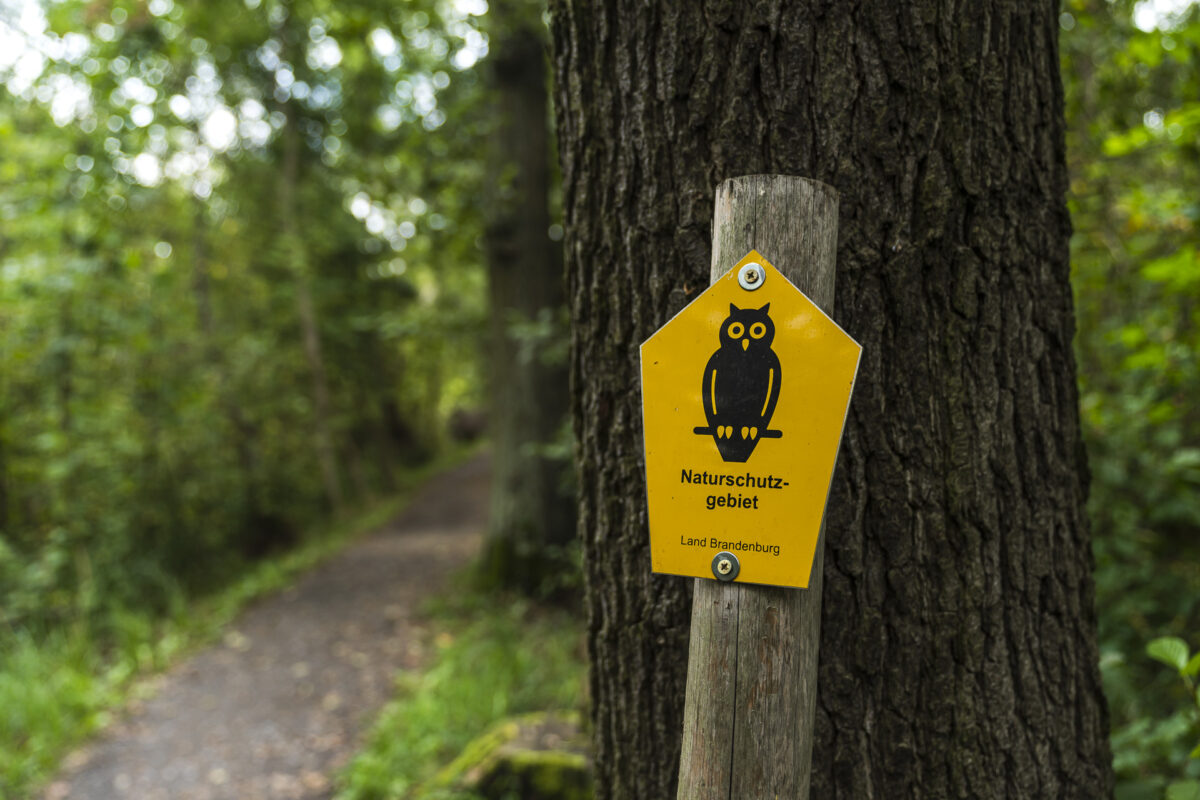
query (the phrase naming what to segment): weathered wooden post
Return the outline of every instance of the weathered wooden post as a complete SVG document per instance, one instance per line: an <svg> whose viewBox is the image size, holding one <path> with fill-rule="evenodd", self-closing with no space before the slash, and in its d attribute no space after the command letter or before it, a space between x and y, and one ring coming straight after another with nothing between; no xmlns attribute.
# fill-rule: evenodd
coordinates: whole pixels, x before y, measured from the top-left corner
<svg viewBox="0 0 1200 800"><path fill-rule="evenodd" d="M821 608L823 511L861 348L819 310L833 311L838 199L832 187L804 178L758 174L727 180L717 189L710 293L726 293L692 315L713 334L693 333L712 354L698 392L709 424L693 431L714 438L699 444L720 455L702 463L699 451L668 457L656 431L687 423L662 412L654 370L662 370L667 345L649 339L642 352L651 545L656 571L701 576L695 582L678 800L761 800L808 798ZM739 350L751 357L756 334L773 350L742 368ZM701 556L674 556L674 519L700 535L681 534L678 546ZM725 425L734 409L754 406L756 419ZM789 295L756 290L755 280L796 296L801 304L791 307ZM731 389L728 375L739 370L753 374ZM708 497L692 498L698 475L705 485ZM670 399L675 409L696 404L683 396ZM780 278L784 277L807 296L806 300ZM698 498L701 513L688 517Z"/></svg>

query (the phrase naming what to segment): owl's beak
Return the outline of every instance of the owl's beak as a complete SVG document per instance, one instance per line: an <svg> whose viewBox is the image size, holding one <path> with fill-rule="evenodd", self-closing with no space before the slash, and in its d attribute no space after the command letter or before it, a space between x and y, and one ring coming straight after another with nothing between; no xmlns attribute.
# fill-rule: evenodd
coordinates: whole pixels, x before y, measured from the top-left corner
<svg viewBox="0 0 1200 800"><path fill-rule="evenodd" d="M749 339L745 338L743 338L741 342L741 343L743 350L747 350L749 345Z"/></svg>

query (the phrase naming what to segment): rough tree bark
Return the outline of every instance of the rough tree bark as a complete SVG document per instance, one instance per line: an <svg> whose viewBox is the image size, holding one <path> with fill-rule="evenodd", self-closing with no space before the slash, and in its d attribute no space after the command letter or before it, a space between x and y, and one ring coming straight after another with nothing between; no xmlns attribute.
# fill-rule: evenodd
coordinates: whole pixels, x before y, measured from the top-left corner
<svg viewBox="0 0 1200 800"><path fill-rule="evenodd" d="M493 486L488 537L481 563L481 574L488 583L529 592L540 591L554 572L566 565L567 546L575 537L573 497L564 490L562 463L547 458L543 448L553 442L568 413L567 365L546 363L541 347L530 347L514 335L514 326L561 314L564 302L561 248L549 239L550 144L548 115L546 48L539 4L523 0L501 0L491 4L492 46L488 69L489 88L495 112L490 171L493 189L486 238L491 317L490 343L491 423L493 442Z"/></svg>
<svg viewBox="0 0 1200 800"><path fill-rule="evenodd" d="M762 172L805 175L830 183L842 193L835 318L864 345L864 354L829 507L812 798L1097 798L1111 795L1107 718L1098 669L1089 532L1084 513L1086 470L1078 423L1068 262L1063 106L1057 54L1058 6L1048 0L981 0L963 5L929 0L871 0L855 4L787 0L689 3L557 0L551 3L567 236L568 295L573 317L573 412L578 442L599 798L673 798L679 746L689 600L687 581L648 574L637 367L637 345L707 284L714 186L727 177Z"/></svg>

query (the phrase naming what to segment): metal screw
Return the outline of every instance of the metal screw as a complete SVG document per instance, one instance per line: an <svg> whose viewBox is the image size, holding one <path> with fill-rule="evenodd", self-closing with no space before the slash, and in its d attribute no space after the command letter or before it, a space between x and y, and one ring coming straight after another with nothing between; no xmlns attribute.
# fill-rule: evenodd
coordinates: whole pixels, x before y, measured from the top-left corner
<svg viewBox="0 0 1200 800"><path fill-rule="evenodd" d="M740 286L744 289L751 291L755 290L761 287L765 280L765 272L760 264L753 262L749 262L740 268L738 275L738 281Z"/></svg>
<svg viewBox="0 0 1200 800"><path fill-rule="evenodd" d="M714 556L711 567L714 577L723 582L729 582L736 579L740 571L740 564L737 558L734 554L727 551L721 551Z"/></svg>

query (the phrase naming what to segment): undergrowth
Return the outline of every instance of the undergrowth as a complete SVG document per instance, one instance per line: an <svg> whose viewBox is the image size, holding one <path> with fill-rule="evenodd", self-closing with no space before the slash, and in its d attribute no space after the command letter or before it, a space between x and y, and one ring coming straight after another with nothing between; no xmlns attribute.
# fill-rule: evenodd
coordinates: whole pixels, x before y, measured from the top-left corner
<svg viewBox="0 0 1200 800"><path fill-rule="evenodd" d="M18 626L0 630L0 799L33 796L34 788L48 779L66 753L110 722L114 714L125 702L151 693L150 683L139 680L166 668L182 654L216 638L250 600L288 586L297 577L362 534L382 526L399 512L415 488L431 473L463 458L461 451L401 477L398 492L356 515L309 530L295 550L249 565L240 573L229 577L222 588L204 597L188 597L181 588L174 589L168 609L112 608L100 618L52 627Z"/></svg>
<svg viewBox="0 0 1200 800"><path fill-rule="evenodd" d="M424 800L467 800L472 796L453 791L425 791L421 788L474 739L503 717L530 712L580 708L583 703L585 660L579 619L566 612L543 608L521 600L497 601L495 596L473 594L439 599L431 611L435 622L437 655L430 669L416 674L400 674L395 698L383 709L367 736L365 747L342 773L337 800L395 800L417 796Z"/></svg>

